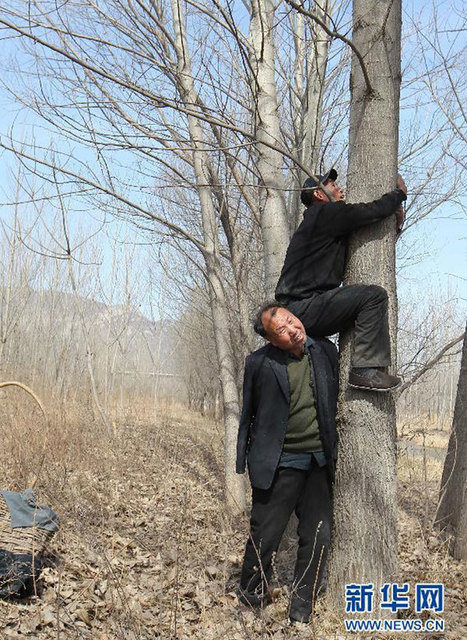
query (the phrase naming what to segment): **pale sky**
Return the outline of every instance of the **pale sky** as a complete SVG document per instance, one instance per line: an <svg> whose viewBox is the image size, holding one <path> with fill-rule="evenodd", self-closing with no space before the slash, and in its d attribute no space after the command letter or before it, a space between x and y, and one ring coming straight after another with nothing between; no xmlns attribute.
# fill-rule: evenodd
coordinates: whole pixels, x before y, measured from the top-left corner
<svg viewBox="0 0 467 640"><path fill-rule="evenodd" d="M412 297L414 289L422 290L432 283L439 282L439 287L454 290L463 301L463 308L466 309L467 291L467 247L466 202L464 198L457 206L450 203L437 211L436 216L423 220L405 234L401 240L400 254L404 256L412 255L413 263L409 265L405 259L401 261L404 267L399 274L399 290L402 302L405 296ZM33 134L47 147L53 136L37 128L37 118L24 110L20 110L7 93L0 90L0 107L2 114L0 133L2 139L6 139L13 124L16 139L29 139ZM3 166L0 181L0 198L2 202L11 198L12 193L10 172L7 168L14 169L14 160L3 151L0 156ZM84 229L88 224L90 229L96 226L95 217L86 222L86 212L81 212L79 217ZM437 3L438 9L444 17L449 3ZM417 9L426 9L426 3L418 2L409 3ZM411 29L406 8L404 23L406 29ZM404 113L401 113L401 136L404 135ZM2 208L1 215L4 220L8 218L8 209ZM433 176L433 183L443 182L443 176ZM11 50L15 45L14 39L7 46ZM406 179L409 192L409 203L411 186L410 181ZM125 225L121 225L122 233L128 234ZM424 166L416 169L423 172ZM407 78L411 75L407 67ZM403 66L409 64L403 60ZM107 240L103 238L103 247ZM451 37L447 34L441 37Z"/></svg>

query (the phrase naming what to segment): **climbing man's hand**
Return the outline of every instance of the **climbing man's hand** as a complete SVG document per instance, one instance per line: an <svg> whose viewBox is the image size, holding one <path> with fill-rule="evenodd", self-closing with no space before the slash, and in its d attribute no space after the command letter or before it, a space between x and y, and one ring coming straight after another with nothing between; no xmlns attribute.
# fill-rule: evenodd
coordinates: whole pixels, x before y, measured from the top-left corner
<svg viewBox="0 0 467 640"><path fill-rule="evenodd" d="M396 209L396 213L397 230L398 234L402 229L405 219L405 212L404 207L402 204Z"/></svg>
<svg viewBox="0 0 467 640"><path fill-rule="evenodd" d="M404 180L400 174L398 174L397 178L396 187L400 189L407 195L407 188Z"/></svg>
<svg viewBox="0 0 467 640"><path fill-rule="evenodd" d="M396 209L397 233L401 232L405 219L405 209L403 203ZM397 188L401 189L407 196L407 188L404 180L400 174L398 174L396 184Z"/></svg>

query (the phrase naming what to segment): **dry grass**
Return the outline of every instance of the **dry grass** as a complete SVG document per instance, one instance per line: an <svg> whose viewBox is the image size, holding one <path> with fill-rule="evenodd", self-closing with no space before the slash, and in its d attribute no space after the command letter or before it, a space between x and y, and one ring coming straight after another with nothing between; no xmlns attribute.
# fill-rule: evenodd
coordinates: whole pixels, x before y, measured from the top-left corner
<svg viewBox="0 0 467 640"><path fill-rule="evenodd" d="M38 499L50 504L62 516L62 529L52 543L53 553L43 574L42 597L25 602L0 602L0 639L9 640L15 638L119 640L176 639L248 640L252 638L316 638L329 640L345 638L342 620L326 611L325 601L320 602L312 624L292 628L286 623L287 588L277 589L275 602L260 613L239 606L234 595L247 529L246 517L232 521L224 510L222 461L223 443L219 425L177 406L153 416L153 410L137 406L137 415L114 420L111 434L93 420L90 412L77 408L65 415L55 412L47 426L24 399L10 400L1 422L0 478L2 487L22 489L38 467L45 443L47 454L37 487ZM462 567L450 558L430 530L436 499L441 467L439 462L405 454L400 461L400 581L440 581L446 583L446 637L458 640L467 636L467 629L462 626ZM377 634L363 636L376 640ZM438 636L423 635L427 640Z"/></svg>
<svg viewBox="0 0 467 640"><path fill-rule="evenodd" d="M399 416L397 429L399 439L409 441L419 446L438 448L446 448L449 440L451 426L449 422L432 415L420 415L415 418Z"/></svg>

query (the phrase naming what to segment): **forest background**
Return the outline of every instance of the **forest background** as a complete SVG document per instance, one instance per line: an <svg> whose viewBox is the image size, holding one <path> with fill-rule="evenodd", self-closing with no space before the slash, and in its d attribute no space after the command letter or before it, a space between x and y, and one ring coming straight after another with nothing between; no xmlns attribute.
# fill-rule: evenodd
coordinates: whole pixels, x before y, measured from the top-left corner
<svg viewBox="0 0 467 640"><path fill-rule="evenodd" d="M4 379L19 379L39 393L57 421L84 414L110 436L135 417L149 419L184 406L226 422L228 434L236 430L244 356L259 344L251 332L250 315L272 290L278 271L267 258L283 252L289 238L279 231L293 231L302 215L297 196L307 170L318 172L335 165L343 184L347 172L350 49L340 36L351 36L350 3L309 4L324 24L310 20L286 3L151 2L130 4L111 0L101 5L87 2L47 3L2 3L2 195L0 367ZM405 447L424 445L427 437L446 439L452 420L460 361L460 337L464 329L466 289L462 244L465 220L465 76L465 15L449 2L403 4L402 69L399 166L409 188L406 227L397 242L398 320L398 369L405 381L397 403L399 437ZM25 481L37 462L18 457L15 479ZM3 397L10 410L11 390Z"/></svg>

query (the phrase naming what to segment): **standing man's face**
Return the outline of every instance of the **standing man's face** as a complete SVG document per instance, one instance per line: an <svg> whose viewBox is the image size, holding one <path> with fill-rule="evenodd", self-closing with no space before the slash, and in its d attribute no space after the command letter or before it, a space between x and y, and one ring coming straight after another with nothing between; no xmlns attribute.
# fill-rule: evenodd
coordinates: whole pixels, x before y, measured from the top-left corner
<svg viewBox="0 0 467 640"><path fill-rule="evenodd" d="M332 196L334 201L344 201L345 196L343 190L337 183L332 180L328 179L323 183L327 190ZM315 190L315 200L322 202L331 202L330 198L320 189Z"/></svg>
<svg viewBox="0 0 467 640"><path fill-rule="evenodd" d="M267 340L273 345L283 350L288 351L299 357L302 355L306 338L305 330L301 321L286 309L282 308L278 308L273 316L272 313L276 310L272 308L264 312L261 317Z"/></svg>

